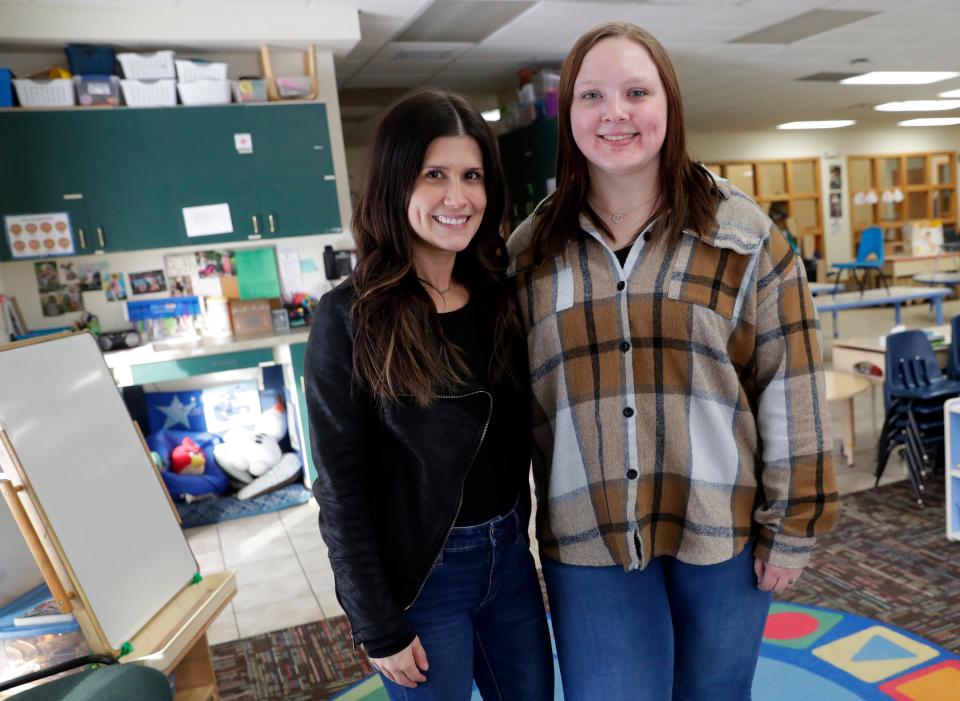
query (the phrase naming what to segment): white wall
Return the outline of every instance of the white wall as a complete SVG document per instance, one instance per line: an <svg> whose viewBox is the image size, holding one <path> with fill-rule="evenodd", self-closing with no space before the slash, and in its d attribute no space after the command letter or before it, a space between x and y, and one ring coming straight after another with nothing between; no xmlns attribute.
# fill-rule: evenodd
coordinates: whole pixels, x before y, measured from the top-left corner
<svg viewBox="0 0 960 701"><path fill-rule="evenodd" d="M853 155L942 151L957 152L960 147L960 127L922 128L900 128L882 129L848 128L831 130L710 133L688 133L688 147L692 157L705 162L716 161L755 160L789 158L820 157L821 163L822 220L824 225L826 263L851 260L851 229L849 217L849 198L847 188L847 157ZM833 223L829 216L829 165L840 164L844 175L842 197L844 217Z"/></svg>

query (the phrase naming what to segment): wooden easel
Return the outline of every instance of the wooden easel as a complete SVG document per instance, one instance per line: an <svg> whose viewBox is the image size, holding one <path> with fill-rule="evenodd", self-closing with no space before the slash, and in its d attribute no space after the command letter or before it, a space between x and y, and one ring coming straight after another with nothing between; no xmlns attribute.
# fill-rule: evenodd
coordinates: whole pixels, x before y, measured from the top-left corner
<svg viewBox="0 0 960 701"><path fill-rule="evenodd" d="M176 701L217 701L219 697L206 631L235 595L237 587L233 572L222 572L207 576L194 583L187 583L131 637L129 650L117 649L109 640L76 572L72 566L56 531L4 426L0 425L0 491L49 589L62 612L73 614L92 653L114 658L123 663L143 664L167 674L176 673ZM36 340L2 347L6 349L33 344ZM179 520L172 501L168 501L173 519ZM138 428L134 425L142 445L147 449ZM158 477L157 489L164 490ZM144 458L152 464L148 451Z"/></svg>

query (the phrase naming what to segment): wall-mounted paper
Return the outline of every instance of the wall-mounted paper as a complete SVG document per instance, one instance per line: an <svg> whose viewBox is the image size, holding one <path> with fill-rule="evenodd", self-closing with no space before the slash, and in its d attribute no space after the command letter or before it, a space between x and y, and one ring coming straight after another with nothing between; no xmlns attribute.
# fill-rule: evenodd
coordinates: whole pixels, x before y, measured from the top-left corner
<svg viewBox="0 0 960 701"><path fill-rule="evenodd" d="M222 204L187 207L182 209L184 223L188 237L197 237L221 234L228 234L233 232L232 220L229 205L223 202Z"/></svg>
<svg viewBox="0 0 960 701"><path fill-rule="evenodd" d="M304 287L301 272L301 263L298 251L296 249L280 248L277 252L281 286L285 297L292 297L295 293L304 291Z"/></svg>
<svg viewBox="0 0 960 701"><path fill-rule="evenodd" d="M13 259L17 259L66 255L72 255L76 253L70 221L69 213L65 212L3 216L7 242Z"/></svg>

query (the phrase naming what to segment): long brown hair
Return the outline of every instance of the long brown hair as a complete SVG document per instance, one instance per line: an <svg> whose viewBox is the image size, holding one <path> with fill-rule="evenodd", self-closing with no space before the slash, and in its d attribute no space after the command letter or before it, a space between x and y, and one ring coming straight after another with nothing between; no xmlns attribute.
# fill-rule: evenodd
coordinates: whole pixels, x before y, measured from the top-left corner
<svg viewBox="0 0 960 701"><path fill-rule="evenodd" d="M402 397L412 397L416 404L424 407L434 401L438 389L451 389L463 384L467 370L461 352L443 336L433 302L416 277L411 245L417 235L409 223L408 212L411 193L431 142L440 137L470 136L482 152L486 206L479 228L467 248L455 255L454 278L469 288L472 304L479 304L493 342L494 353L487 378L475 378L495 382L509 369L511 342L520 325L505 276L507 253L501 233L505 207L505 188L496 140L483 118L460 95L427 88L398 101L386 114L376 130L368 156L366 178L353 211L352 226L359 260L351 280L358 296L351 310L354 327L354 371L381 403L395 403Z"/></svg>
<svg viewBox="0 0 960 701"><path fill-rule="evenodd" d="M558 252L564 243L579 232L579 213L588 210L589 173L586 159L574 140L570 122L570 113L574 95L574 85L585 57L590 50L604 39L621 37L637 43L647 51L656 67L665 90L667 109L666 133L660 156L658 176L660 193L656 211L657 219L653 232L654 239L669 245L679 240L684 228L703 233L716 227L715 210L718 194L712 177L707 170L690 159L687 152L682 100L678 82L671 60L663 47L653 35L634 24L622 22L609 22L589 30L577 40L563 64L559 88L559 139L556 168L556 190L538 211L532 243L537 258L544 259Z"/></svg>

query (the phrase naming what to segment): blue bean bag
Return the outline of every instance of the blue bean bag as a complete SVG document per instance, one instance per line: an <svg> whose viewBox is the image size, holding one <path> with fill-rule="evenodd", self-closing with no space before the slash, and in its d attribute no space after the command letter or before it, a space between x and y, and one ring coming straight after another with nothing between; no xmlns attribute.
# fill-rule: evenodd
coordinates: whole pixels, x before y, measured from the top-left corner
<svg viewBox="0 0 960 701"><path fill-rule="evenodd" d="M160 473L166 487L175 501L183 501L209 495L220 495L226 492L229 486L228 476L216 463L213 450L214 446L222 442L221 437L210 433L183 430L165 429L146 437L149 449L160 454L168 462L172 451L186 437L193 439L202 449L206 459L203 475L177 474L170 470L164 470Z"/></svg>

